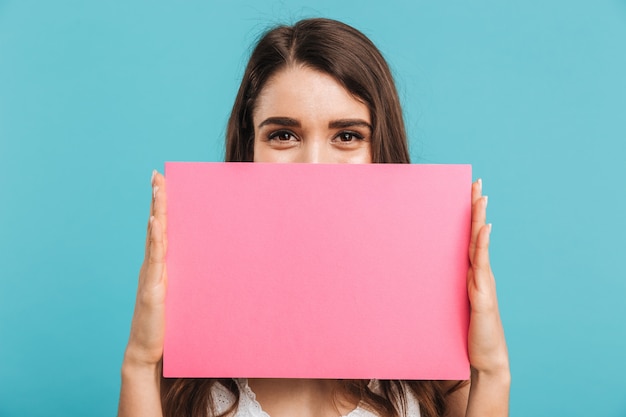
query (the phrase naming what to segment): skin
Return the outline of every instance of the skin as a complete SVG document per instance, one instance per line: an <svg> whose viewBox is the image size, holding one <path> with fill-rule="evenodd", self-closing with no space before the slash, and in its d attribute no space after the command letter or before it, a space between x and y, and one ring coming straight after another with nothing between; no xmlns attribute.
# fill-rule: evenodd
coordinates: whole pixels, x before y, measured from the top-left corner
<svg viewBox="0 0 626 417"><path fill-rule="evenodd" d="M268 81L259 97L253 115L255 129L254 162L343 163L371 163L371 120L367 106L348 92L330 76L302 66L292 66L281 71ZM471 310L468 344L471 367L471 382L449 396L449 416L507 416L510 381L508 354L498 308L494 276L490 266L488 249L491 225L486 224L487 197L482 196L482 181L472 183L472 219L467 284ZM164 329L164 304L167 281L165 258L167 247L166 179L155 171L152 179L153 197L151 202L144 261L140 271L136 303L129 340L122 365L122 382L118 416L162 416L159 392L160 374L159 364L163 353ZM271 416L335 417L346 414L357 406L358 400L339 395L334 402L332 394L337 387L336 380L293 380L251 379L249 383L263 409Z"/></svg>
<svg viewBox="0 0 626 417"><path fill-rule="evenodd" d="M267 82L257 100L257 104L253 114L253 122L255 127L254 162L297 163L371 163L371 122L369 110L366 104L356 99L330 76L304 67L299 66L288 68L278 73Z"/></svg>

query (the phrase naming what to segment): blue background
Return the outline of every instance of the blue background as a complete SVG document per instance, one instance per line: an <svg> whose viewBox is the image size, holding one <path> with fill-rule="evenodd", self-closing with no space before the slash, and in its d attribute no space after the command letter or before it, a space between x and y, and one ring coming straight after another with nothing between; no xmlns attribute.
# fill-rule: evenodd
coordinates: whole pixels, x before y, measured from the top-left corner
<svg viewBox="0 0 626 417"><path fill-rule="evenodd" d="M0 1L0 416L104 416L116 413L121 361L129 330L150 197L150 172L168 160L221 161L225 125L252 42L270 24L321 15L346 21L370 36L389 60L397 80L407 120L414 163L471 163L490 197L489 220L493 222L492 257L511 358L513 378L511 416L626 416L626 133L626 4L625 0L504 2L487 0L434 2L318 1L313 8L297 1L54 1Z"/></svg>

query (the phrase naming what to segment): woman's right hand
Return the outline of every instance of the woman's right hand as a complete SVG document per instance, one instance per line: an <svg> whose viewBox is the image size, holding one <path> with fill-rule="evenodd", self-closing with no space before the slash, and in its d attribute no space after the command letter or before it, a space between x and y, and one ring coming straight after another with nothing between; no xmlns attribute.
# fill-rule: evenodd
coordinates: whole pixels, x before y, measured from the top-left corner
<svg viewBox="0 0 626 417"><path fill-rule="evenodd" d="M167 275L165 263L165 255L167 246L166 229L166 202L165 177L153 170L152 181L152 199L146 239L144 260L140 270L136 300L129 339L122 366L122 378L118 413L118 417L149 416L162 417L160 392L161 370L160 362L163 354L165 323L165 298L167 282Z"/></svg>
<svg viewBox="0 0 626 417"><path fill-rule="evenodd" d="M140 270L136 300L129 339L125 354L124 361L125 366L148 368L157 366L162 358L163 353L165 322L165 298L167 282L167 274L165 262L165 256L167 245L166 231L167 221L165 177L153 170L152 181L152 199L150 207L150 216L148 221L144 260Z"/></svg>

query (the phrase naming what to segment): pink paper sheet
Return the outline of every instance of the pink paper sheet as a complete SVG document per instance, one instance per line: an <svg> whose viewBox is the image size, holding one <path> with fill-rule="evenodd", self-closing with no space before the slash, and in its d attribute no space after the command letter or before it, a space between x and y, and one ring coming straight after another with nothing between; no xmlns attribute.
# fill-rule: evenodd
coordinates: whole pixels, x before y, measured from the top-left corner
<svg viewBox="0 0 626 417"><path fill-rule="evenodd" d="M471 209L471 165L347 164L172 163L165 164L168 207L168 283L163 373L167 377L248 377L382 379L469 379L467 345L469 310L466 287Z"/></svg>

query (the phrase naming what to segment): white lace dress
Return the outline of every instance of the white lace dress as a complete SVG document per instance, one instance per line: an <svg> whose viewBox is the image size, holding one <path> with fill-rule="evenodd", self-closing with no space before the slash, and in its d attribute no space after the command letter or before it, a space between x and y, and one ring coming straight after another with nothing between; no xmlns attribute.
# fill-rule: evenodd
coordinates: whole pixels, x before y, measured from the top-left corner
<svg viewBox="0 0 626 417"><path fill-rule="evenodd" d="M235 413L231 417L270 417L261 407L257 400L255 394L248 385L247 379L236 379L237 384L241 393L238 406ZM232 406L235 401L234 395L225 387L219 383L213 386L211 393L213 398L217 413L223 413ZM407 417L420 417L419 406L417 400L410 391L407 391ZM343 417L377 417L376 415L362 407L358 407ZM376 392L377 381L373 379L370 383L370 388Z"/></svg>

